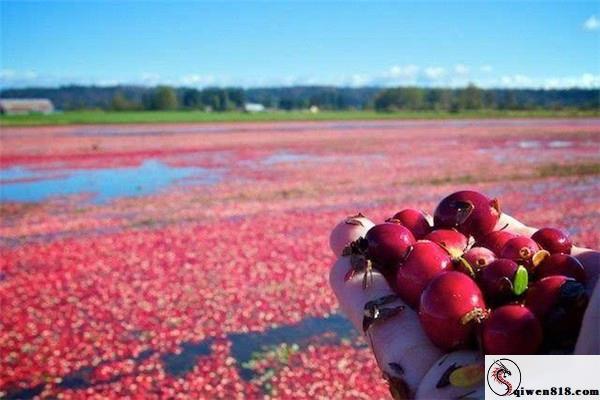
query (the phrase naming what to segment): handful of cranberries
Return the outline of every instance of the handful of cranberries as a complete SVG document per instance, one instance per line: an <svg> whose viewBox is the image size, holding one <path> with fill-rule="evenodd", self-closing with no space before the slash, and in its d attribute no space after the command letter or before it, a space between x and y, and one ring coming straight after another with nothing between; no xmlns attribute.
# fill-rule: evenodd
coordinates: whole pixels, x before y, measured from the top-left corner
<svg viewBox="0 0 600 400"><path fill-rule="evenodd" d="M400 210L382 224L374 224L361 214L346 219L335 228L330 237L331 248L338 255L351 256L353 272L367 274L376 269L387 279L390 286L403 301L417 311L422 328L433 344L445 351L467 348L479 348L484 354L532 354L569 350L575 345L588 299L584 287L586 276L582 263L570 255L572 243L565 232L552 228L542 228L529 237L512 233L499 226L500 212L498 201L475 191L459 191L444 198L435 209L433 218L420 211L412 209Z"/></svg>

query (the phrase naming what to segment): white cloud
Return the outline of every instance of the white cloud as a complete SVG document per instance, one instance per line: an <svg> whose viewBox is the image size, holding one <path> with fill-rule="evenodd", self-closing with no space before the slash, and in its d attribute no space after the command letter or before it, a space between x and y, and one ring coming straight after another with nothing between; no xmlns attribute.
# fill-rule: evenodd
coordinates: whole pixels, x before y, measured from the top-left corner
<svg viewBox="0 0 600 400"><path fill-rule="evenodd" d="M211 75L189 74L180 78L179 81L182 84L188 86L205 86L210 85L215 83L215 78Z"/></svg>
<svg viewBox="0 0 600 400"><path fill-rule="evenodd" d="M315 75L235 77L230 76L193 73L177 76L165 77L153 72L144 72L134 77L113 79L91 76L57 75L40 74L33 70L0 69L0 87L5 88L33 87L53 87L70 84L110 86L121 84L131 84L151 86L162 84L177 86L190 86L200 88L210 86L240 86L248 88L253 87L307 85L329 85L354 87L369 86L377 86L388 87L392 86L463 87L471 82L482 88L574 88L600 88L600 75L594 72L586 72L578 75L556 76L542 76L534 74L501 74L488 65L483 65L471 68L461 64L446 66L430 66L424 67L413 64L395 65L379 71L341 74L331 77Z"/></svg>
<svg viewBox="0 0 600 400"><path fill-rule="evenodd" d="M468 74L470 70L469 69L466 65L462 64L456 64L454 68L454 72L459 75L466 75Z"/></svg>
<svg viewBox="0 0 600 400"><path fill-rule="evenodd" d="M493 82L489 85L483 85L489 87L524 88L564 89L573 88L600 88L600 74L583 73L583 74L576 76L548 77L544 78L535 78L520 74L502 76L499 81Z"/></svg>
<svg viewBox="0 0 600 400"><path fill-rule="evenodd" d="M544 80L541 86L548 89L567 88L571 88L575 87L582 88L600 88L600 74L595 75L590 73L584 73L579 76L563 77L559 77L549 78Z"/></svg>
<svg viewBox="0 0 600 400"><path fill-rule="evenodd" d="M424 71L425 76L429 79L433 81L436 81L443 77L446 73L445 69L441 67L426 67Z"/></svg>
<svg viewBox="0 0 600 400"><path fill-rule="evenodd" d="M591 15L583 24L583 29L589 31L594 31L599 29L600 27L600 19L598 19L595 15Z"/></svg>
<svg viewBox="0 0 600 400"><path fill-rule="evenodd" d="M150 72L143 72L140 77L140 81L144 84L151 85L157 84L159 82L161 78L159 74Z"/></svg>
<svg viewBox="0 0 600 400"><path fill-rule="evenodd" d="M596 75L588 73L584 73L586 74L581 75L580 80L581 85L584 87L600 87L600 74L596 74Z"/></svg>
<svg viewBox="0 0 600 400"><path fill-rule="evenodd" d="M397 65L393 66L388 70L387 75L392 78L409 79L415 79L419 71L419 67L411 64L412 65L401 66Z"/></svg>
<svg viewBox="0 0 600 400"><path fill-rule="evenodd" d="M110 79L106 79L104 80L100 80L95 83L96 85L101 86L114 86L119 85L120 82L118 80Z"/></svg>
<svg viewBox="0 0 600 400"><path fill-rule="evenodd" d="M17 71L10 69L2 69L0 72L0 79L5 80L23 80L25 81L30 80L34 80L38 78L38 74L34 71Z"/></svg>
<svg viewBox="0 0 600 400"><path fill-rule="evenodd" d="M348 80L346 80L346 85L352 87L357 87L364 86L370 83L371 78L369 76L362 74L352 74Z"/></svg>
<svg viewBox="0 0 600 400"><path fill-rule="evenodd" d="M7 87L12 86L17 87L22 86L35 85L39 83L40 77L38 73L34 71L17 71L10 69L2 69L0 72L0 86Z"/></svg>
<svg viewBox="0 0 600 400"><path fill-rule="evenodd" d="M519 74L507 76L502 76L500 79L502 86L507 87L515 88L522 87L530 87L533 83L533 79L527 76Z"/></svg>
<svg viewBox="0 0 600 400"><path fill-rule="evenodd" d="M10 69L4 69L0 70L0 80L8 80L12 79L15 75L15 71Z"/></svg>

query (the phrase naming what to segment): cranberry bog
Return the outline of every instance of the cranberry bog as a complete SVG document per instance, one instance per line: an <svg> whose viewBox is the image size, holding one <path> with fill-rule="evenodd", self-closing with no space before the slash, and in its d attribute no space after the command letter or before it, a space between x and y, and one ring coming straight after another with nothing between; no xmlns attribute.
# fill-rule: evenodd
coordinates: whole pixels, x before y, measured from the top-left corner
<svg viewBox="0 0 600 400"><path fill-rule="evenodd" d="M0 317L0 398L168 398L378 398L387 397L387 390L363 338L339 312L326 278L334 260L328 245L329 232L342 218L360 211L378 223L406 206L431 212L439 200L452 191L471 188L500 199L500 209L533 226L554 226L567 230L577 245L600 248L600 119L544 120L291 122L232 124L121 125L14 128L4 127L1 132Z"/></svg>

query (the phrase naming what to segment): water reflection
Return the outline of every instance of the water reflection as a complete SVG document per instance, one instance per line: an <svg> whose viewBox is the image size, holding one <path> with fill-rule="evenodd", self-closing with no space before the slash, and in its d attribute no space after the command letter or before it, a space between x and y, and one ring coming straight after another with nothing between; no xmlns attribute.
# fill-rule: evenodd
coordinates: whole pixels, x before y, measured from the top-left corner
<svg viewBox="0 0 600 400"><path fill-rule="evenodd" d="M154 193L173 184L193 185L198 184L214 184L220 181L222 175L219 171L198 167L184 167L170 166L156 160L147 160L135 167L115 167L95 169L57 170L34 170L17 166L0 170L0 201L37 202L56 196L63 196L86 193L91 193L91 203L101 204L118 197L142 196Z"/></svg>

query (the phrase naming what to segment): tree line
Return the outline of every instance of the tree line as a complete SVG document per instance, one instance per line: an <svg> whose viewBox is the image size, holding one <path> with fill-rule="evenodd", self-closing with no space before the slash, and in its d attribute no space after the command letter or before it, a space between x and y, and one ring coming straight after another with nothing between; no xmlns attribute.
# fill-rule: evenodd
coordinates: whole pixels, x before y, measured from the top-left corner
<svg viewBox="0 0 600 400"><path fill-rule="evenodd" d="M287 110L304 109L313 106L326 110L348 110L373 109L381 112L403 110L434 110L456 112L463 110L492 109L520 110L535 109L561 109L565 108L596 109L600 108L600 89L483 89L473 85L462 88L439 88L401 87L385 89L374 87L351 88L324 86L305 86L245 89L234 87L197 89L193 88L162 86L153 87L127 86L100 87L70 85L57 88L41 88L7 89L0 91L0 98L48 98L60 110L97 109L122 111L131 110L187 110L226 111L243 109L245 103L259 103L268 108Z"/></svg>

